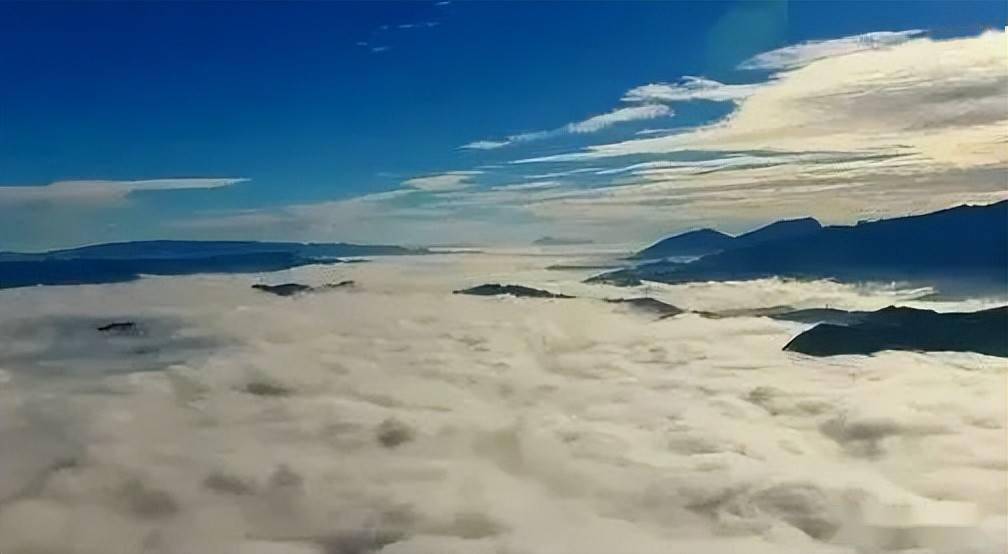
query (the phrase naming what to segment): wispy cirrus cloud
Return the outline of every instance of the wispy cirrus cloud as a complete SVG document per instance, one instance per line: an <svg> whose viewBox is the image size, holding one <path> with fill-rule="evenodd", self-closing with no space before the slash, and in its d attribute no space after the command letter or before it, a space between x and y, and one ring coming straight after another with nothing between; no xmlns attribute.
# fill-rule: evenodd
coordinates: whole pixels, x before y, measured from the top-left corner
<svg viewBox="0 0 1008 554"><path fill-rule="evenodd" d="M383 24L371 32L368 40L359 40L355 42L356 46L366 49L373 53L381 53L389 51L392 47L389 43L394 37L395 32L402 31L410 31L418 29L430 29L441 25L440 21L433 19L428 20L407 22L396 24ZM434 4L440 7L446 6L449 4Z"/></svg>
<svg viewBox="0 0 1008 554"><path fill-rule="evenodd" d="M675 114L669 107L658 104L644 104L644 105L620 108L615 109L607 113L594 116L580 122L568 124L562 129L566 132L578 134L595 132L618 123L642 120L647 120Z"/></svg>
<svg viewBox="0 0 1008 554"><path fill-rule="evenodd" d="M162 191L192 189L207 189L224 187L247 181L245 178L172 178L168 179L133 180L75 180L59 181L40 186L0 186L0 205L46 202L50 203L85 204L102 204L121 200L133 193L143 191Z"/></svg>
<svg viewBox="0 0 1008 554"><path fill-rule="evenodd" d="M462 189L473 185L473 177L484 173L481 171L474 170L472 171L453 171L432 175L411 178L402 182L402 185L409 188L427 191L445 191Z"/></svg>
<svg viewBox="0 0 1008 554"><path fill-rule="evenodd" d="M696 100L704 100L722 102L728 101L738 102L754 94L764 83L730 85L702 77L690 76L684 76L678 83L654 83L640 86L627 91L621 100L625 102L682 102Z"/></svg>
<svg viewBox="0 0 1008 554"><path fill-rule="evenodd" d="M745 84L726 84L702 77L692 76L685 76L677 83L655 83L644 85L628 90L620 100L630 105L615 108L607 113L597 115L578 122L573 122L556 129L523 133L509 136L504 139L487 139L475 141L465 144L461 148L476 150L492 150L515 144L541 140L569 134L582 134L593 133L620 123L647 120L676 115L668 103L702 100L721 102L739 102L755 93L765 83Z"/></svg>
<svg viewBox="0 0 1008 554"><path fill-rule="evenodd" d="M739 66L740 69L757 70L786 70L801 67L818 60L863 51L893 46L924 35L927 31L915 30L873 32L833 39L809 41L765 52L743 61Z"/></svg>
<svg viewBox="0 0 1008 554"><path fill-rule="evenodd" d="M503 140L483 140L471 142L461 147L466 149L487 150L499 148L513 144L529 142L567 134L582 134L593 133L620 123L652 119L674 115L673 110L666 105L649 103L635 106L620 107L603 114L596 115L581 121L569 123L559 128L543 131L528 132L510 136Z"/></svg>
<svg viewBox="0 0 1008 554"><path fill-rule="evenodd" d="M405 30L409 29L420 28L429 28L438 26L440 23L436 21L423 21L425 22L413 23L406 23L397 25L396 28Z"/></svg>

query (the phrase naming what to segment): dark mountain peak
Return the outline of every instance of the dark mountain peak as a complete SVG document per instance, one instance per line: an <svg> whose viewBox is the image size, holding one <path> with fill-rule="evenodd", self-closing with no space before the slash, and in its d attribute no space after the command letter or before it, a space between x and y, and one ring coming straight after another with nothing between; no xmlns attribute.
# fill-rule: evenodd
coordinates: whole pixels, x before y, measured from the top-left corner
<svg viewBox="0 0 1008 554"><path fill-rule="evenodd" d="M816 233L822 229L822 225L812 217L778 221L734 237L710 228L705 228L676 235L662 240L636 254L636 258L649 259L682 256L700 256L738 248L746 247L765 242L796 237Z"/></svg>
<svg viewBox="0 0 1008 554"><path fill-rule="evenodd" d="M480 296L496 296L507 295L517 297L550 298L574 298L571 296L555 293L549 291L518 285L504 285L497 283L491 283L454 291L454 294L460 294Z"/></svg>
<svg viewBox="0 0 1008 554"><path fill-rule="evenodd" d="M749 246L768 241L789 238L816 233L822 229L820 222L810 217L795 219L781 220L742 234L735 237L732 246L737 247Z"/></svg>
<svg viewBox="0 0 1008 554"><path fill-rule="evenodd" d="M692 238L731 238L731 236L714 229L708 228L703 228L695 230L682 233L673 237L674 238L683 238L687 237Z"/></svg>
<svg viewBox="0 0 1008 554"><path fill-rule="evenodd" d="M101 325L96 327L96 330L100 332L112 334L136 334L139 330L136 322L130 321L118 321Z"/></svg>
<svg viewBox="0 0 1008 554"><path fill-rule="evenodd" d="M874 313L895 315L898 314L935 313L938 313L933 310L920 309L903 306L891 305L878 310Z"/></svg>
<svg viewBox="0 0 1008 554"><path fill-rule="evenodd" d="M816 219L808 216L799 218L787 219L778 220L739 235L737 237L753 234L772 229L794 227L815 228L817 229L822 227L821 223Z"/></svg>
<svg viewBox="0 0 1008 554"><path fill-rule="evenodd" d="M793 338L783 349L816 356L827 356L845 354L869 354L885 350L933 351L966 351L1008 358L1008 306L966 313L941 313L930 310L891 306L874 312L864 313L859 320L849 325L819 324Z"/></svg>
<svg viewBox="0 0 1008 554"><path fill-rule="evenodd" d="M712 229L704 228L675 235L661 240L639 252L635 256L636 258L647 259L681 256L699 256L723 250L730 244L733 238L728 235Z"/></svg>
<svg viewBox="0 0 1008 554"><path fill-rule="evenodd" d="M329 283L316 287L298 283L286 283L274 285L264 284L256 284L250 285L253 289L279 296L294 296L304 293L329 291L334 289L351 288L356 283L352 280L345 280L335 283Z"/></svg>
<svg viewBox="0 0 1008 554"><path fill-rule="evenodd" d="M607 299L606 302L627 305L637 309L664 317L669 317L683 313L683 310L675 306L650 297L638 297L634 298L625 298Z"/></svg>
<svg viewBox="0 0 1008 554"><path fill-rule="evenodd" d="M251 288L264 292L280 296L293 296L310 292L321 292L335 289L348 288L353 287L355 283L351 280L345 280L335 283L328 283L317 287L298 283L284 283L275 285L263 284L252 284Z"/></svg>
<svg viewBox="0 0 1008 554"><path fill-rule="evenodd" d="M253 284L251 288L279 296L291 296L312 290L312 287L303 284L295 283L285 283L276 285L260 284Z"/></svg>

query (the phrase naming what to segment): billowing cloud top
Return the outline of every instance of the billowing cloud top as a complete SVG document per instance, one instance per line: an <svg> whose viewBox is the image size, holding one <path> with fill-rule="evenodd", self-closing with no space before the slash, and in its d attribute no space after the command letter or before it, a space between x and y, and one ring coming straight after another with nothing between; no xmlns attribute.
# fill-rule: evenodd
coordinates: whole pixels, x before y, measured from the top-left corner
<svg viewBox="0 0 1008 554"><path fill-rule="evenodd" d="M542 269L554 261L537 257L477 254L396 258L379 263L305 267L274 274L155 278L96 287L35 287L5 292L0 327L0 553L479 554L669 554L816 554L893 553L894 535L934 554L993 553L1007 550L1005 361L970 353L883 352L873 356L821 359L780 350L803 325L752 317L705 318L691 313L664 320L595 298L628 294ZM722 311L783 305L873 310L895 303L945 311L978 310L985 302L913 301L928 290L775 280L654 286L647 293L684 309ZM482 298L450 293L490 277L579 296L564 300ZM250 284L292 281L321 286L335 274L358 283L355 289L282 299L250 289ZM146 331L138 336L105 336L94 327L127 318Z"/></svg>

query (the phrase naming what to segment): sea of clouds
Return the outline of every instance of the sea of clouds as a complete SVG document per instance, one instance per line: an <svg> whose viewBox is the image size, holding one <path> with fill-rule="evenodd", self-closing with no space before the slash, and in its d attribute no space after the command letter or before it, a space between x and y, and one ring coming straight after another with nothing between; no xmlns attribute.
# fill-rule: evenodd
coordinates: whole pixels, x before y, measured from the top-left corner
<svg viewBox="0 0 1008 554"><path fill-rule="evenodd" d="M946 310L974 310L997 302L981 299L951 303L914 301L924 290L773 280L621 289L579 283L590 271L545 271L545 266L572 261L547 252L536 255L471 253L382 259L371 263L296 269L269 275L150 278L127 284L0 290L0 551L4 554L232 554L573 554L1004 553L1008 547L1007 363L999 358L963 353L884 352L874 356L808 357L780 350L804 325L753 317L710 319L689 313L663 320L597 299L648 293L685 309L715 311L778 306L876 309L895 303ZM488 282L518 283L581 296L554 300L474 297L451 294L451 290ZM357 287L283 299L250 289L249 284L294 281L316 284L354 278ZM106 336L94 327L121 319L139 322L141 336Z"/></svg>

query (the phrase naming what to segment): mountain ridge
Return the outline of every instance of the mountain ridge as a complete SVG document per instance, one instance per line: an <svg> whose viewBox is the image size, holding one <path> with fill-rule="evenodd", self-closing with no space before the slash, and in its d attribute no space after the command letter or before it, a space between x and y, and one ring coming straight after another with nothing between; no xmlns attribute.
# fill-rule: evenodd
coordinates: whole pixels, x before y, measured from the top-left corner
<svg viewBox="0 0 1008 554"><path fill-rule="evenodd" d="M187 275L203 273L254 273L278 271L306 265L346 263L345 257L423 254L429 253L424 249L411 249L390 245L361 245L345 243L311 243L244 241L190 241L157 240L106 243L34 253L0 252L0 289L40 285L69 285L115 283L133 281L144 275Z"/></svg>
<svg viewBox="0 0 1008 554"><path fill-rule="evenodd" d="M213 241L164 239L160 240L126 241L90 244L76 247L35 252L0 251L0 261L15 260L19 261L53 259L148 259L166 257L176 258L203 257L222 255L275 252L286 252L308 256L319 256L392 255L426 253L426 249L411 249L394 245L364 245L349 243L294 242L274 241Z"/></svg>
<svg viewBox="0 0 1008 554"><path fill-rule="evenodd" d="M641 250L634 255L633 259L654 259L674 257L702 256L728 250L750 246L769 241L809 234L820 230L824 227L815 219L811 217L780 220L734 236L709 228L690 231L665 238Z"/></svg>
<svg viewBox="0 0 1008 554"><path fill-rule="evenodd" d="M849 354L870 354L885 350L931 351L966 351L995 356L1008 357L1008 305L974 312L951 312L945 313L905 307L890 306L874 312L863 312L851 324L821 323L799 334L786 344L783 349L815 356L827 356Z"/></svg>
<svg viewBox="0 0 1008 554"><path fill-rule="evenodd" d="M812 234L775 239L704 256L690 263L656 262L597 275L588 281L632 284L645 280L672 283L705 281L744 280L773 277L808 279L834 279L847 282L873 281L922 283L944 289L973 289L1003 292L1008 282L1008 200L985 205L963 205L928 213L858 223L850 226L827 226Z"/></svg>

